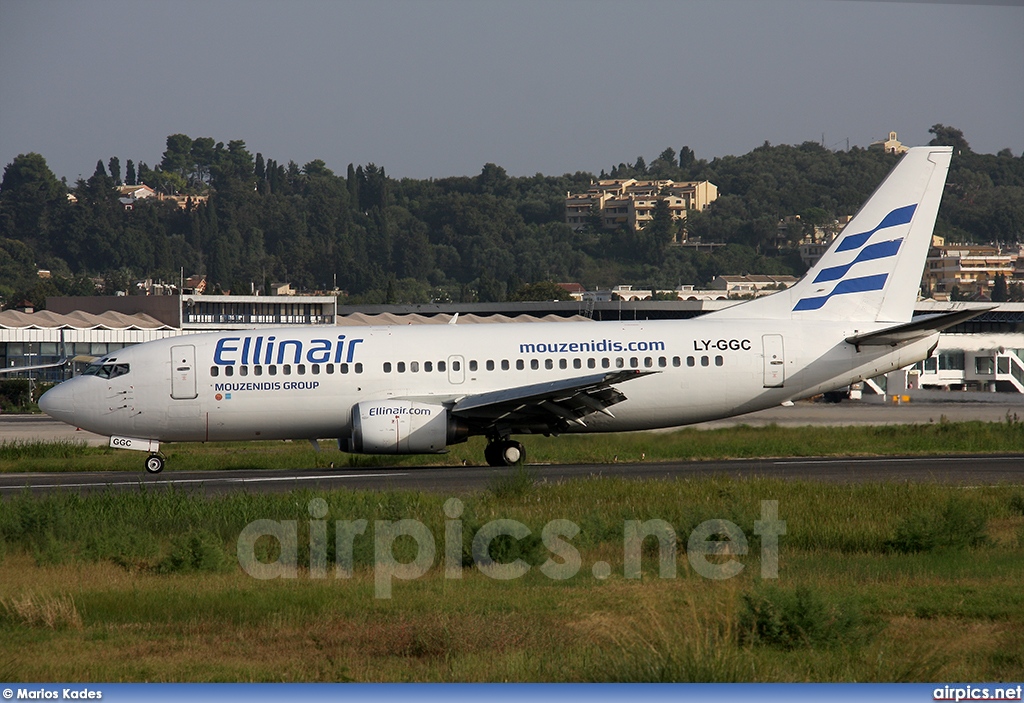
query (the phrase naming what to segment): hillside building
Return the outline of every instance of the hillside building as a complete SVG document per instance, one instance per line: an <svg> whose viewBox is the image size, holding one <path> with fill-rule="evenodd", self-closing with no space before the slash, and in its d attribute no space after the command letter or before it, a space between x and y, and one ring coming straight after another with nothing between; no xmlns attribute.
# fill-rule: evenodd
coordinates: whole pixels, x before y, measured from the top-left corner
<svg viewBox="0 0 1024 703"><path fill-rule="evenodd" d="M708 181L694 182L676 182L669 180L614 179L610 180L601 180L591 185L587 193L567 193L565 204L566 210L566 223L576 231L583 229L591 223L595 216L600 218L601 226L605 229L617 229L628 227L634 230L640 230L653 219L655 205L660 201L666 201L674 220L684 220L690 210L702 211L718 198L718 187Z"/></svg>

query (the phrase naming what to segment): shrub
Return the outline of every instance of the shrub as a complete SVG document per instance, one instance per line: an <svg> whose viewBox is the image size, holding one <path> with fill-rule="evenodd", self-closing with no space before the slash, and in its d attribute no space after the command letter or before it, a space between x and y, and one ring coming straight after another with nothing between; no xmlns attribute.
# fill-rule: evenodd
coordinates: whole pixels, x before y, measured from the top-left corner
<svg viewBox="0 0 1024 703"><path fill-rule="evenodd" d="M982 507L957 497L949 499L943 508L939 511L925 509L917 511L902 519L897 526L894 538L886 542L886 550L904 553L928 552L940 549L961 549L979 546L987 542L986 532L987 520Z"/></svg>
<svg viewBox="0 0 1024 703"><path fill-rule="evenodd" d="M214 535L206 531L190 532L177 540L170 554L156 566L157 573L204 572L218 572L227 570L230 564L220 540Z"/></svg>
<svg viewBox="0 0 1024 703"><path fill-rule="evenodd" d="M788 650L804 647L827 646L855 640L856 631L862 623L859 615L851 604L845 603L830 603L808 587L799 587L794 590L782 590L774 587L743 595L738 629L740 644L768 646Z"/></svg>

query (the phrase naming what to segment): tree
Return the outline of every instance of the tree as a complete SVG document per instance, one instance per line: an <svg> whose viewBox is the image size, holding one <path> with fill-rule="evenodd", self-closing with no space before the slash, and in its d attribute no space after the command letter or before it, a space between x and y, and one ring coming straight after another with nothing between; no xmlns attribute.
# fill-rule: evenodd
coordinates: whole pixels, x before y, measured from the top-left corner
<svg viewBox="0 0 1024 703"><path fill-rule="evenodd" d="M191 165L191 181L190 185L194 186L207 183L211 175L211 170L215 157L215 146L214 139L209 137L201 137L193 140L190 147L189 158Z"/></svg>
<svg viewBox="0 0 1024 703"><path fill-rule="evenodd" d="M47 166L45 159L37 153L20 154L5 168L0 186L0 236L19 240L38 252L50 252L50 236L61 217L60 213L67 205L64 188Z"/></svg>
<svg viewBox="0 0 1024 703"><path fill-rule="evenodd" d="M970 154L971 150L961 130L938 123L927 130L932 134L936 136L929 142L929 146L954 146L954 154Z"/></svg>
<svg viewBox="0 0 1024 703"><path fill-rule="evenodd" d="M509 297L510 301L547 301L572 300L571 294L563 288L552 282L548 281L540 282L522 285Z"/></svg>
<svg viewBox="0 0 1024 703"><path fill-rule="evenodd" d="M109 175L113 180L115 185L120 185L122 184L119 158L115 156L109 159L108 164Z"/></svg>
<svg viewBox="0 0 1024 703"><path fill-rule="evenodd" d="M685 171L691 167L695 163L696 159L694 151L689 146L682 146L679 152L679 168Z"/></svg>
<svg viewBox="0 0 1024 703"><path fill-rule="evenodd" d="M125 185L137 185L137 177L134 163L130 158L126 164Z"/></svg>
<svg viewBox="0 0 1024 703"><path fill-rule="evenodd" d="M991 298L992 302L1005 302L1009 300L1009 295L1006 277L1001 272L995 275L991 292Z"/></svg>
<svg viewBox="0 0 1024 703"><path fill-rule="evenodd" d="M193 140L185 134L175 134L167 136L166 143L166 148L163 154L159 167L161 171L177 174L182 180L186 181L192 169L192 152Z"/></svg>

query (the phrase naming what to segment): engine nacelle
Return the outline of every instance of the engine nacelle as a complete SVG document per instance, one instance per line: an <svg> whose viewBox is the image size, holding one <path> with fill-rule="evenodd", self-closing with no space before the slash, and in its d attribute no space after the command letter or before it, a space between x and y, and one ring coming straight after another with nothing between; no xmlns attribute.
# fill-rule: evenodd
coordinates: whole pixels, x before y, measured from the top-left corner
<svg viewBox="0 0 1024 703"><path fill-rule="evenodd" d="M363 401L352 408L352 433L348 443L348 452L370 454L410 454L443 453L448 445L465 440L469 432L464 423L450 416L445 406L405 400Z"/></svg>

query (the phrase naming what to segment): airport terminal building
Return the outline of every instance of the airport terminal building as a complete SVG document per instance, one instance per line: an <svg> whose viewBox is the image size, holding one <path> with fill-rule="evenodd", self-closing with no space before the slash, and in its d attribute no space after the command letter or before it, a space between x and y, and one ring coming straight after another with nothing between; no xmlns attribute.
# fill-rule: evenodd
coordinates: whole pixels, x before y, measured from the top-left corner
<svg viewBox="0 0 1024 703"><path fill-rule="evenodd" d="M81 371L88 359L104 355L130 345L172 336L219 330L250 329L296 325L369 325L446 323L457 313L461 324L518 321L575 320L585 324L596 319L631 321L692 318L739 302L727 300L570 302L462 304L431 304L396 306L339 306L333 296L229 296L185 295L181 296L101 296L48 299L48 310L38 312L11 310L0 312L0 365L6 378L28 378L42 382L57 382ZM934 356L900 372L866 383L866 390L881 393L920 389L1024 393L1024 303L1003 303L976 318L943 332ZM914 314L933 314L950 310L951 303L919 301ZM17 368L59 363L63 358L70 361L62 366L22 371Z"/></svg>

